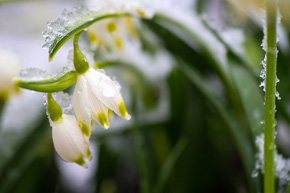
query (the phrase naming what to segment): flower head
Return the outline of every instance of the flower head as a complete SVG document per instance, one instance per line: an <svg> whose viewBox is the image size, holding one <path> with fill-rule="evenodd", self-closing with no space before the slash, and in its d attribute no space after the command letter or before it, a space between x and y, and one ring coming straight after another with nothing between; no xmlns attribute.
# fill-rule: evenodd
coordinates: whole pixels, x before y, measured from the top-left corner
<svg viewBox="0 0 290 193"><path fill-rule="evenodd" d="M80 165L85 166L86 166L86 161L85 163L84 158L90 159L90 153L88 144L83 135L78 123L72 115L67 115L63 114L61 118L55 122L51 122L52 130L52 136L55 149L59 156L64 160L70 162L74 162Z"/></svg>
<svg viewBox="0 0 290 193"><path fill-rule="evenodd" d="M90 68L87 72L78 76L77 82L75 88L74 96L74 100L73 104L75 113L78 119L82 126L83 133L88 137L90 136L91 126L91 120L93 119L106 129L110 128L110 123L108 119L108 110L110 109L120 116L128 120L131 118L127 111L121 94L120 93L121 86L115 81L106 75L101 71Z"/></svg>
<svg viewBox="0 0 290 193"><path fill-rule="evenodd" d="M2 49L0 47L0 100L4 101L8 100L12 93L18 91L18 87L17 87L13 84L12 79L17 76L20 70L20 66L18 58L14 53L8 50Z"/></svg>
<svg viewBox="0 0 290 193"><path fill-rule="evenodd" d="M86 167L86 163L84 160L85 158L90 159L91 157L89 147L89 141L85 138L77 121L74 116L70 115L62 114L62 110L60 106L56 102L53 98L51 93L48 93L47 98L47 109L50 119L50 123L52 128L52 132L53 142L55 149L59 156L64 160L70 162L74 162L82 166Z"/></svg>
<svg viewBox="0 0 290 193"><path fill-rule="evenodd" d="M108 18L97 22L93 25L89 27L88 32L92 44L99 48L100 47L108 47L113 49L116 51L123 51L127 39L136 40L137 34L132 17L130 16L123 16L125 17L113 18ZM154 13L152 9L148 6L141 2L134 0L87 0L86 5L92 9L97 11L110 12L126 12L141 18L149 18L153 17Z"/></svg>

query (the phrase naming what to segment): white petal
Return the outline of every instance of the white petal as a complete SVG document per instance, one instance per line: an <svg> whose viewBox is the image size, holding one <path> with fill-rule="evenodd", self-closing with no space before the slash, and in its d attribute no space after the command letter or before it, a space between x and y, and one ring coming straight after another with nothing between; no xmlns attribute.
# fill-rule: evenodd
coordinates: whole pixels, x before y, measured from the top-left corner
<svg viewBox="0 0 290 193"><path fill-rule="evenodd" d="M88 102L90 109L92 117L95 121L96 121L102 126L106 129L108 129L110 126L110 124L108 120L108 108L95 96L90 87L90 86L87 87L88 91Z"/></svg>
<svg viewBox="0 0 290 193"><path fill-rule="evenodd" d="M124 102L120 92L121 87L120 86L117 82L112 80L107 76L103 73L97 70L95 70L91 68L85 75L87 79L88 83L88 85L91 89L95 96L103 103L117 114L127 119L130 119L124 104ZM120 112L120 107L122 107L121 111Z"/></svg>
<svg viewBox="0 0 290 193"><path fill-rule="evenodd" d="M52 133L54 146L56 150L56 151L63 160L72 162L76 162L83 159L87 154L88 147L84 137L80 128L77 121L75 120L73 116L64 114L62 118L59 121L51 123L52 129Z"/></svg>
<svg viewBox="0 0 290 193"><path fill-rule="evenodd" d="M77 81L74 92L73 105L76 116L78 120L82 125L82 129L85 136L88 137L90 136L91 130L91 116L87 99L87 85L85 77L83 75L79 75Z"/></svg>

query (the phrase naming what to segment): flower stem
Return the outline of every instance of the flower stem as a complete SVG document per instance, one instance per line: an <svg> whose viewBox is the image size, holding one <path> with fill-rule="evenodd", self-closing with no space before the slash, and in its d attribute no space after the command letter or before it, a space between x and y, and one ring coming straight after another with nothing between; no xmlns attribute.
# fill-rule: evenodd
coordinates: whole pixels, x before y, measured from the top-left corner
<svg viewBox="0 0 290 193"><path fill-rule="evenodd" d="M264 153L265 151L264 158L264 193L275 193L275 182L274 159L274 155L275 143L274 139L276 122L275 117L275 104L276 82L277 55L276 34L276 18L277 14L276 1L274 0L267 0L266 3L266 36L266 76L265 83L266 81L265 90L265 134Z"/></svg>

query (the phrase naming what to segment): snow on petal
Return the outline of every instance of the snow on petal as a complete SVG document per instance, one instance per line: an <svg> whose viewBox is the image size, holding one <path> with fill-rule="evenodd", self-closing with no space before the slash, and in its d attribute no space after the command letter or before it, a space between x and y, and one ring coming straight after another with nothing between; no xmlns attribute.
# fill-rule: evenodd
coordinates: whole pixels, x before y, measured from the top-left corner
<svg viewBox="0 0 290 193"><path fill-rule="evenodd" d="M88 85L91 89L94 94L101 102L120 116L124 117L127 121L131 118L127 111L122 97L120 92L121 86L115 81L111 80L111 78L99 71L92 68L90 68L88 72L85 75L87 79L88 83Z"/></svg>

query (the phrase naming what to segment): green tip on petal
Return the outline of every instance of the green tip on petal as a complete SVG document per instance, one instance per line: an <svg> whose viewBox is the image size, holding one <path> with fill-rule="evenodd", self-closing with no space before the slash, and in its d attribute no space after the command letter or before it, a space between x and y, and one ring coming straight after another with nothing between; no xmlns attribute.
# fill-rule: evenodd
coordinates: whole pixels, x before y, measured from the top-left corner
<svg viewBox="0 0 290 193"><path fill-rule="evenodd" d="M86 155L87 159L91 160L92 158L91 153L89 149L89 146L87 149Z"/></svg>
<svg viewBox="0 0 290 193"><path fill-rule="evenodd" d="M109 123L108 118L105 113L100 113L97 115L97 119L99 120L97 120L100 124L102 126L106 129L108 129L110 126L110 121Z"/></svg>
<svg viewBox="0 0 290 193"><path fill-rule="evenodd" d="M51 93L48 93L47 96L47 107L48 113L52 121L55 122L59 120L62 116L62 110L61 108L56 102L53 98Z"/></svg>
<svg viewBox="0 0 290 193"><path fill-rule="evenodd" d="M118 107L120 115L126 119L126 120L130 120L131 118L131 117L128 113L124 103L123 101L119 103Z"/></svg>
<svg viewBox="0 0 290 193"><path fill-rule="evenodd" d="M8 101L10 96L10 93L8 91L4 90L2 91L0 91L0 101Z"/></svg>
<svg viewBox="0 0 290 193"><path fill-rule="evenodd" d="M84 157L81 157L79 158L73 162L77 163L77 164L82 166L86 168L88 167L86 163L83 158Z"/></svg>
<svg viewBox="0 0 290 193"><path fill-rule="evenodd" d="M89 137L90 135L90 130L86 123L84 123L80 122L82 133L85 135L83 136Z"/></svg>

